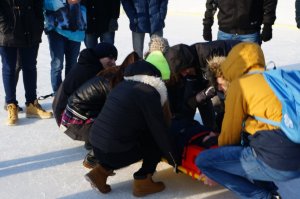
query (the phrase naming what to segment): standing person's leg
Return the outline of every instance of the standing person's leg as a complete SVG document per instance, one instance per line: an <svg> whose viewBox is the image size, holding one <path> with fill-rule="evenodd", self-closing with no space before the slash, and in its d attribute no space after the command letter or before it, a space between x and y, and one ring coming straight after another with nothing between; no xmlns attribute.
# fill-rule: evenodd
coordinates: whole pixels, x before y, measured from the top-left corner
<svg viewBox="0 0 300 199"><path fill-rule="evenodd" d="M58 89L60 84L61 84L62 80L62 74L61 74L63 69L65 42L66 38L54 31L50 31L47 36L48 36L49 45L51 60L51 83L54 94Z"/></svg>
<svg viewBox="0 0 300 199"><path fill-rule="evenodd" d="M5 94L5 102L8 104L13 103L17 105L16 96L16 85L15 74L16 66L17 52L17 48L9 47L0 47L0 52L2 63L2 75L4 88Z"/></svg>
<svg viewBox="0 0 300 199"><path fill-rule="evenodd" d="M72 40L67 40L65 43L65 58L66 62L65 67L65 76L67 75L72 68L76 65L78 56L79 55L81 42L71 41ZM61 82L60 83L58 86L60 86Z"/></svg>
<svg viewBox="0 0 300 199"><path fill-rule="evenodd" d="M37 67L36 69L37 61L37 57L39 46L40 45L34 45L36 46L25 48L20 48L19 51L19 58L20 60L23 64L23 78L25 93L26 104L33 103L37 98L36 90L37 88Z"/></svg>
<svg viewBox="0 0 300 199"><path fill-rule="evenodd" d="M86 33L84 42L86 47L87 48L91 48L95 47L98 43L98 36L96 34L92 33L88 34L87 35Z"/></svg>
<svg viewBox="0 0 300 199"><path fill-rule="evenodd" d="M26 105L26 117L29 118L39 118L44 119L51 118L53 113L45 111L38 102L37 99L37 95L36 91L37 87L37 58L39 46L39 44L31 47L21 48L19 48L20 61L22 62L23 78L24 87L25 91Z"/></svg>
<svg viewBox="0 0 300 199"><path fill-rule="evenodd" d="M7 125L14 125L17 123L18 119L18 113L17 106L18 102L16 100L16 89L15 76L16 62L17 52L17 48L9 47L0 47L0 54L2 62L2 76L5 94L5 101L7 105L8 114Z"/></svg>
<svg viewBox="0 0 300 199"><path fill-rule="evenodd" d="M144 57L143 55L144 41L145 33L141 33L133 32L132 30L132 37L133 49L139 56L139 57L143 58Z"/></svg>
<svg viewBox="0 0 300 199"><path fill-rule="evenodd" d="M163 30L159 30L155 32L150 34L150 38L152 35L160 36L158 37L163 37Z"/></svg>
<svg viewBox="0 0 300 199"><path fill-rule="evenodd" d="M211 149L201 152L196 159L196 164L198 167L205 175L234 192L242 198L256 199L257 198L264 198L269 199L276 190L269 190L272 188L277 189L271 181L286 180L294 176L296 172L279 171L271 168L258 159L251 147L233 146L226 146L213 149ZM266 181L262 183L257 183L253 181L259 181Z"/></svg>
<svg viewBox="0 0 300 199"><path fill-rule="evenodd" d="M114 31L112 32L106 32L101 34L100 39L101 42L105 42L107 43L114 44L115 33Z"/></svg>

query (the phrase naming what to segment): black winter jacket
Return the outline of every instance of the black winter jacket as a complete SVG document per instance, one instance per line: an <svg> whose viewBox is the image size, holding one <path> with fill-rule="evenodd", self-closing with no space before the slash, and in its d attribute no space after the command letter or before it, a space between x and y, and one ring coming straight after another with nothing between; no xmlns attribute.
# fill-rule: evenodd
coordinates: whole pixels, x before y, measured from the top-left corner
<svg viewBox="0 0 300 199"><path fill-rule="evenodd" d="M168 129L163 114L162 105L167 99L167 92L163 82L154 76L160 76L159 71L152 65L145 61L139 61L128 66L125 70L125 80L118 84L109 94L100 114L95 121L90 132L90 143L95 147L106 153L115 153L127 151L139 145L139 139L143 136L143 132L150 132L156 142L169 162L174 165L180 162L180 158L175 151L175 145L172 139L168 133Z"/></svg>
<svg viewBox="0 0 300 199"><path fill-rule="evenodd" d="M71 109L76 111L78 113L88 118L96 118L100 112L103 106L107 96L111 88L110 89L109 81L103 77L99 76L96 76L85 83L74 92L68 99L68 105Z"/></svg>
<svg viewBox="0 0 300 199"><path fill-rule="evenodd" d="M111 19L118 19L120 14L120 0L107 0L103 1L97 0L82 0L81 4L86 6L87 10L87 28L86 33L90 34L94 33L98 36L102 33L104 33L108 31L111 31L110 22Z"/></svg>
<svg viewBox="0 0 300 199"><path fill-rule="evenodd" d="M236 34L249 34L259 32L262 24L273 25L276 18L276 12L277 0L207 0L206 5L206 9L205 16L203 20L203 25L211 27L214 22L214 15L217 9L219 9L218 14L218 20L219 30L227 33Z"/></svg>
<svg viewBox="0 0 300 199"><path fill-rule="evenodd" d="M37 45L41 42L41 37L44 25L43 11L42 7L43 3L43 0L1 0L0 3L0 46L15 47L29 47Z"/></svg>
<svg viewBox="0 0 300 199"><path fill-rule="evenodd" d="M66 77L65 79L60 86L56 94L52 105L54 116L58 125L60 125L62 113L66 107L68 100L69 96L84 83L88 80L95 76L99 72L104 68L97 57L91 49L85 49L80 53L77 64L73 67Z"/></svg>

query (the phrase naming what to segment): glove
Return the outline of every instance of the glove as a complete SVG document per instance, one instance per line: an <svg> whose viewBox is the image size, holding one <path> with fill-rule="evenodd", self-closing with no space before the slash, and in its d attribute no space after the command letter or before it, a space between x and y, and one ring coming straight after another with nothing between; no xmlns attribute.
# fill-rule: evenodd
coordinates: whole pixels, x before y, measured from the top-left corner
<svg viewBox="0 0 300 199"><path fill-rule="evenodd" d="M108 30L109 32L113 32L118 30L118 21L117 20L119 19L111 18L109 22Z"/></svg>
<svg viewBox="0 0 300 199"><path fill-rule="evenodd" d="M268 24L264 24L263 31L262 29L261 37L262 41L266 42L270 40L272 37L272 26Z"/></svg>
<svg viewBox="0 0 300 199"><path fill-rule="evenodd" d="M206 25L204 25L203 34L203 36L204 40L208 41L212 41L212 32L210 31L212 31L210 26Z"/></svg>
<svg viewBox="0 0 300 199"><path fill-rule="evenodd" d="M190 98L187 103L188 103L188 105L192 108L196 108L198 104L203 104L208 99L210 99L216 95L216 91L214 87L212 86L211 86L208 88L203 90L196 94L196 96Z"/></svg>
<svg viewBox="0 0 300 199"><path fill-rule="evenodd" d="M210 99L216 95L216 91L214 87L212 86L210 86L210 87L204 90L203 90L196 95L196 100L198 103L202 103L208 99Z"/></svg>

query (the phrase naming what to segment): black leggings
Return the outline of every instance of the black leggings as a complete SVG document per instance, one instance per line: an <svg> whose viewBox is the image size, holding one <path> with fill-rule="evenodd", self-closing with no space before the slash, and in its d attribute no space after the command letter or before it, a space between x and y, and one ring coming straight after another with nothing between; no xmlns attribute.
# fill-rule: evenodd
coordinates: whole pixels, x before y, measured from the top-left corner
<svg viewBox="0 0 300 199"><path fill-rule="evenodd" d="M122 168L130 165L137 162L142 159L143 160L142 167L133 176L141 176L146 175L150 173L154 173L155 170L158 163L160 162L162 154L158 146L151 135L149 133L145 133L141 135L141 136L136 146L128 151L117 153L105 153L99 149L93 146L94 153L96 157L102 166L107 169L113 169L113 170Z"/></svg>

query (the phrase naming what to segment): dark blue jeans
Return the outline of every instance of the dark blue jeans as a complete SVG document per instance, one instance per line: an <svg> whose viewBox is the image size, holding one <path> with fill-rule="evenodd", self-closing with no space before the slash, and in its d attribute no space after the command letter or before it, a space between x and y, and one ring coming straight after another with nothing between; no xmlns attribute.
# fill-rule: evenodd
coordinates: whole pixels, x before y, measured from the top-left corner
<svg viewBox="0 0 300 199"><path fill-rule="evenodd" d="M214 149L205 150L199 154L195 161L198 168L206 175L213 180L234 192L241 198L248 199L271 199L272 192L278 189L272 181L284 181L295 178L300 177L300 171L282 171L271 168L262 161L258 159L255 153L251 147L235 146L224 146Z"/></svg>
<svg viewBox="0 0 300 199"><path fill-rule="evenodd" d="M51 83L54 94L58 89L62 81L62 74L64 59L64 57L66 62L65 67L65 77L71 69L77 62L77 58L79 54L80 50L80 47L81 43L79 42L73 41L61 35L54 31L51 31L47 33L49 44L50 53L51 59Z"/></svg>
<svg viewBox="0 0 300 199"><path fill-rule="evenodd" d="M5 93L5 100L7 104L12 103L17 104L16 95L16 77L15 73L16 71L17 53L18 54L20 63L22 67L23 74L23 78L25 93L26 103L31 103L37 98L36 94L37 82L37 71L36 69L38 49L39 49L39 45L35 45L37 46L19 48L13 47L0 47L0 53L2 60L2 72L3 82Z"/></svg>
<svg viewBox="0 0 300 199"><path fill-rule="evenodd" d="M115 32L107 32L100 34L100 36L99 37L95 34L86 34L84 42L87 48L92 48L96 46L99 42L98 41L98 37L99 39L100 37L100 42L104 42L112 44L114 44Z"/></svg>
<svg viewBox="0 0 300 199"><path fill-rule="evenodd" d="M261 40L259 32L257 32L252 34L240 35L235 34L227 33L224 32L219 30L218 32L217 39L220 40L238 40L246 42L254 42L260 45L261 44Z"/></svg>

